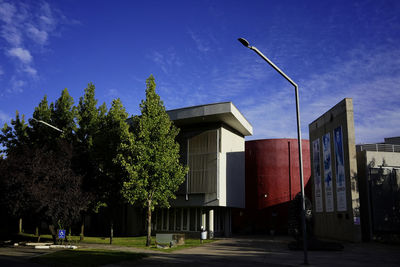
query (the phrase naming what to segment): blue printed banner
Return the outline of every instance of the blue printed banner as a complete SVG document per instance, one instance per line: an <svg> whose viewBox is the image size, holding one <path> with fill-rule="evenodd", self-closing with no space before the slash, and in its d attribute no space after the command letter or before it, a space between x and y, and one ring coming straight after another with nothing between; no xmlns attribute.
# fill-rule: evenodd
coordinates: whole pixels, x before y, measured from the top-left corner
<svg viewBox="0 0 400 267"><path fill-rule="evenodd" d="M326 133L323 137L323 146L324 178L325 200L326 211L329 212L333 212L334 210L333 194L332 177L332 169L331 165L332 165L331 155L330 134L331 133Z"/></svg>
<svg viewBox="0 0 400 267"><path fill-rule="evenodd" d="M340 126L334 130L334 140L335 156L336 178L336 185L337 207L337 211L347 211L346 202L346 181L345 177L344 158L343 144L342 127Z"/></svg>
<svg viewBox="0 0 400 267"><path fill-rule="evenodd" d="M323 212L322 193L321 176L320 155L320 144L319 139L317 139L313 141L313 171L314 177L315 207L315 211L318 212Z"/></svg>

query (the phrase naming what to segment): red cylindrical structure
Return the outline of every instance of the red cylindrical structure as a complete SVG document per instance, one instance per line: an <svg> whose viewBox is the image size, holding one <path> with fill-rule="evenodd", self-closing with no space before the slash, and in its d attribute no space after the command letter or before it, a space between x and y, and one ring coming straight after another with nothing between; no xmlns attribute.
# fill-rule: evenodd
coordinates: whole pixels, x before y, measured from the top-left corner
<svg viewBox="0 0 400 267"><path fill-rule="evenodd" d="M300 184L298 144L297 139L265 139L261 140L245 141L246 199L246 208L251 209L262 209L287 202L294 198L297 193L301 191ZM304 184L307 184L311 175L309 141L302 139Z"/></svg>

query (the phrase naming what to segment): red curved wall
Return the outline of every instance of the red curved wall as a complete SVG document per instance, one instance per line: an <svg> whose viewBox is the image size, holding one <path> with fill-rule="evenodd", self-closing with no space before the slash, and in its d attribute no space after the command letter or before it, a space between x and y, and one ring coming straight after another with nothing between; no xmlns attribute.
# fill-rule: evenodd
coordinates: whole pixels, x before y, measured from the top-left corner
<svg viewBox="0 0 400 267"><path fill-rule="evenodd" d="M300 190L299 160L298 155L298 144L297 139L266 139L262 140L245 141L245 151L246 193L246 208L255 209L253 208L261 209L283 203L292 200ZM304 183L307 184L311 176L310 157L310 149L308 140L302 140L303 171Z"/></svg>

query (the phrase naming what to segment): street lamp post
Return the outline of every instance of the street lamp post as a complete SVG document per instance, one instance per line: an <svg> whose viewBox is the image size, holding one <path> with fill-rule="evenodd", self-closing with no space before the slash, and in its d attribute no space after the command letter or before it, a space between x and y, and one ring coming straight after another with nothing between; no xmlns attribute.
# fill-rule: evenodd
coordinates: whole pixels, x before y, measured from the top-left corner
<svg viewBox="0 0 400 267"><path fill-rule="evenodd" d="M280 74L295 87L296 108L297 122L298 145L299 155L299 162L300 180L301 184L302 206L302 212L301 216L303 235L303 240L304 260L304 264L308 264L307 245L306 227L305 220L305 198L304 189L303 168L302 149L301 136L300 117L299 102L298 85L280 69L270 60L255 47L254 46L250 46L248 41L243 38L239 38L238 41L248 48L254 51L261 57Z"/></svg>

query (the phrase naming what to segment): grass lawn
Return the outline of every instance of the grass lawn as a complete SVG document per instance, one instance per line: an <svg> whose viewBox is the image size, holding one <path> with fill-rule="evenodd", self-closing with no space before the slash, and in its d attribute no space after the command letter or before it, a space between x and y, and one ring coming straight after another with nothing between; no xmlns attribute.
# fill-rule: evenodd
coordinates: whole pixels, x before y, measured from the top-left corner
<svg viewBox="0 0 400 267"><path fill-rule="evenodd" d="M113 245L118 246L135 247L137 248L166 251L164 252L174 251L178 250L192 247L201 246L200 240L198 239L189 238L185 239L185 244L168 249L160 249L156 248L155 241L155 236L152 237L152 245L150 248L146 247L146 236L141 236L137 237L113 237ZM70 242L65 242L73 245L86 244L109 244L109 238L99 237L85 237L83 241L80 241L80 236L70 236ZM41 235L41 242L51 241L51 235ZM29 234L21 234L28 238L33 239L35 235ZM203 244L213 242L216 240L203 240Z"/></svg>
<svg viewBox="0 0 400 267"><path fill-rule="evenodd" d="M129 261L138 260L146 256L146 254L140 253L123 252L119 251L107 250L98 250L87 249L83 250L63 250L37 257L31 259L32 262L42 264L53 266L97 266L125 261Z"/></svg>

